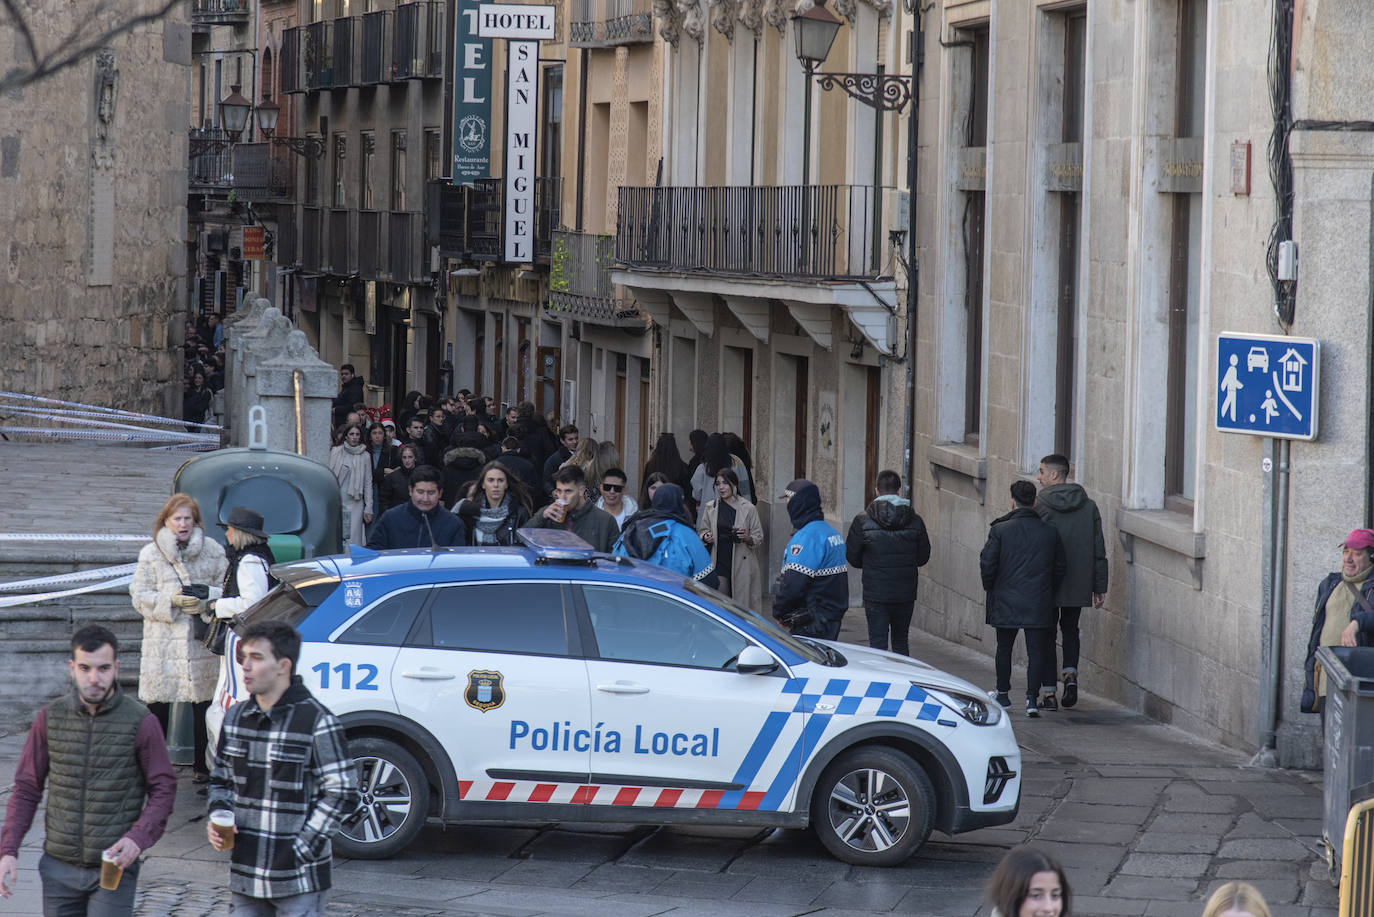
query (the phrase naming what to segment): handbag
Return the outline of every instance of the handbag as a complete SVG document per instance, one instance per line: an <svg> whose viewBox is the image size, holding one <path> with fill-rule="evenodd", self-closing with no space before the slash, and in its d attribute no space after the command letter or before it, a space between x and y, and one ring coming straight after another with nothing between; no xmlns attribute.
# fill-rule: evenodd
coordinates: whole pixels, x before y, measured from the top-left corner
<svg viewBox="0 0 1374 917"><path fill-rule="evenodd" d="M211 652L222 657L225 653L225 646L230 623L225 619L214 617L207 623L201 616L195 615L192 622L192 632L196 639Z"/></svg>

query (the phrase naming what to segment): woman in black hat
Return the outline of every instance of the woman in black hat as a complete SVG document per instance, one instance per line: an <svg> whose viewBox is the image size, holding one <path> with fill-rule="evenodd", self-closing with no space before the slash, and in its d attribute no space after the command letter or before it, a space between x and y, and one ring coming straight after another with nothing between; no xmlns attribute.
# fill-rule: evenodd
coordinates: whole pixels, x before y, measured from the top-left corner
<svg viewBox="0 0 1374 917"><path fill-rule="evenodd" d="M276 583L269 570L275 562L261 514L242 506L231 508L226 522L220 524L226 528L228 566L223 584L223 596L210 604L216 618L231 620L245 611L265 595ZM219 729L226 711L242 692L242 670L236 658L237 637L231 629L225 637L223 658L214 697L206 716L206 729L211 752L217 745Z"/></svg>

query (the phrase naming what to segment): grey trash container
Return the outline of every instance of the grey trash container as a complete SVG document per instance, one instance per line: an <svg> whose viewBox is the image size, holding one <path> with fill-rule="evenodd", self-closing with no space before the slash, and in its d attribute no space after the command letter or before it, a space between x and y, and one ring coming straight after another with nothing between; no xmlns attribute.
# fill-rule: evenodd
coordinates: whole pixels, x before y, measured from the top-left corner
<svg viewBox="0 0 1374 917"><path fill-rule="evenodd" d="M1316 661L1326 673L1327 689L1325 713L1323 838L1327 846L1328 862L1334 876L1339 874L1347 816L1353 804L1374 793L1374 717L1374 647L1320 647Z"/></svg>

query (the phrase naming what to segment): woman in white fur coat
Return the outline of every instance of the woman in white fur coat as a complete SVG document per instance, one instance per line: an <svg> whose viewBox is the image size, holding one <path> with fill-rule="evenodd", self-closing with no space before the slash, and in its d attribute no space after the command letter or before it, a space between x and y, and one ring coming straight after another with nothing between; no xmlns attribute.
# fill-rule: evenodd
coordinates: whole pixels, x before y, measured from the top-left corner
<svg viewBox="0 0 1374 917"><path fill-rule="evenodd" d="M182 594L183 587L195 584L208 586L210 598L219 598L227 564L224 548L203 534L200 510L195 500L185 494L174 494L164 505L154 524L154 541L141 549L130 590L133 604L144 620L138 696L160 720L166 735L171 702L193 702L196 751L194 762L198 783L202 774L209 776L205 763L205 713L215 688L220 659L193 638L191 615L207 614L206 601Z"/></svg>

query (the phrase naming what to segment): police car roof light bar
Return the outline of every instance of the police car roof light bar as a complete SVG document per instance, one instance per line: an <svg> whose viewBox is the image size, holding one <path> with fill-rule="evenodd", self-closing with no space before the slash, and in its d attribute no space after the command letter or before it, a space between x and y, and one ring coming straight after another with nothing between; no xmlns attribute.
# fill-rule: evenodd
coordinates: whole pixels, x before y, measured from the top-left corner
<svg viewBox="0 0 1374 917"><path fill-rule="evenodd" d="M590 544L572 532L560 529L526 528L517 530L516 534L521 543L533 551L537 563L552 563L556 562L590 564L595 561L596 551Z"/></svg>

